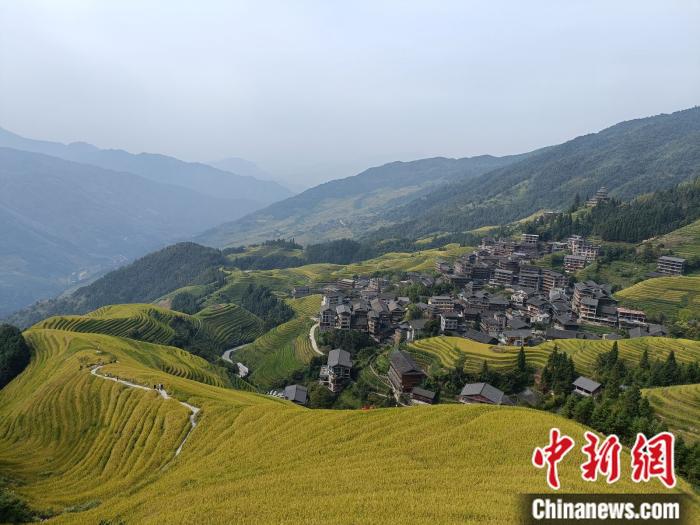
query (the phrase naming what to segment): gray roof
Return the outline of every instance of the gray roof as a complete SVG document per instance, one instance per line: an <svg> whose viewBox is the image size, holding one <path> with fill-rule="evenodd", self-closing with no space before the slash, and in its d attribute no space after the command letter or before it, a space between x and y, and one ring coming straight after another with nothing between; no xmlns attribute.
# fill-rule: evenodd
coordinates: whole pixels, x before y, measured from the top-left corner
<svg viewBox="0 0 700 525"><path fill-rule="evenodd" d="M489 384L481 382L482 383L470 383L465 385L461 391L460 396L481 396L496 404L501 404L505 396L504 392Z"/></svg>
<svg viewBox="0 0 700 525"><path fill-rule="evenodd" d="M411 356L407 352L396 350L390 354L390 361L391 365L398 373L403 374L411 372L417 372L424 373L422 369L417 365Z"/></svg>
<svg viewBox="0 0 700 525"><path fill-rule="evenodd" d="M308 392L307 388L304 386L295 384L285 387L285 392L284 394L286 399L300 404L305 404L307 400Z"/></svg>
<svg viewBox="0 0 700 525"><path fill-rule="evenodd" d="M334 349L329 352L328 357L328 361L327 363L329 367L341 366L348 367L348 368L352 367L352 362L350 353L344 350L340 349Z"/></svg>
<svg viewBox="0 0 700 525"><path fill-rule="evenodd" d="M589 378L581 376L573 383L574 386L582 389L589 392L593 392L600 388L601 384Z"/></svg>
<svg viewBox="0 0 700 525"><path fill-rule="evenodd" d="M482 343L487 344L491 344L497 342L496 338L493 337L486 333L472 329L467 329L465 333L465 337L472 340Z"/></svg>
<svg viewBox="0 0 700 525"><path fill-rule="evenodd" d="M345 313L347 314L351 314L351 308L347 305L343 304L339 304L341 305L336 306L336 313L340 315L341 314Z"/></svg>
<svg viewBox="0 0 700 525"><path fill-rule="evenodd" d="M432 400L435 397L436 393L419 387L414 387L412 390L412 394L427 398Z"/></svg>
<svg viewBox="0 0 700 525"><path fill-rule="evenodd" d="M676 257L670 256L662 256L658 258L660 261L664 261L680 263L684 263L687 261L683 258Z"/></svg>
<svg viewBox="0 0 700 525"><path fill-rule="evenodd" d="M521 337L525 338L532 335L532 331L529 329L516 329L512 330L508 330L503 332L504 337Z"/></svg>
<svg viewBox="0 0 700 525"><path fill-rule="evenodd" d="M419 319L415 319L408 321L408 324L413 328L417 330L422 330L425 326L425 325L428 321L428 319L420 318Z"/></svg>
<svg viewBox="0 0 700 525"><path fill-rule="evenodd" d="M513 317L509 322L510 327L515 330L527 328L529 328L529 324L523 320L517 317Z"/></svg>

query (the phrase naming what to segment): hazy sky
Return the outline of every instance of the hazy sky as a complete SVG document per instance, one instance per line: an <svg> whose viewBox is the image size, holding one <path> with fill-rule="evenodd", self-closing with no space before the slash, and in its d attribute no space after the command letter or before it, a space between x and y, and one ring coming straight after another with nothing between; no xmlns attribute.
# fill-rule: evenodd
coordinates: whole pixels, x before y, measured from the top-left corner
<svg viewBox="0 0 700 525"><path fill-rule="evenodd" d="M700 1L641 1L366 1L127 1L0 1L0 126L30 137L66 142L84 140L100 146L171 154L187 160L212 160L234 155L252 160L282 179L309 182L345 176L384 161L432 156L461 156L518 153L595 131L622 120L700 105Z"/></svg>

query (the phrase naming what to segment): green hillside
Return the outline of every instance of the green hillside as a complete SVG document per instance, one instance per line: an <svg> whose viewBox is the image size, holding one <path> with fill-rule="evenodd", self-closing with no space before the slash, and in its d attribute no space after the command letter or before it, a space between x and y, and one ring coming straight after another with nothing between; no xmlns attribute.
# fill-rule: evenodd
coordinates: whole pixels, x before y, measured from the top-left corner
<svg viewBox="0 0 700 525"><path fill-rule="evenodd" d="M488 345L457 337L440 336L419 340L409 345L409 350L417 356L418 360L426 364L437 363L446 367L452 367L460 355L466 355L465 369L472 372L479 372L485 360L494 370L508 370L516 367L518 348ZM591 375L598 355L611 350L614 341L565 339L543 343L534 347L525 347L526 359L532 366L543 367L555 345L560 350L572 356L578 372ZM675 351L676 358L682 362L692 362L700 359L700 342L680 339L648 337L644 338L617 340L620 358L637 364L646 348L651 360L665 360L671 350Z"/></svg>
<svg viewBox="0 0 700 525"><path fill-rule="evenodd" d="M514 523L519 515L518 494L545 489L545 473L531 466L532 447L546 443L550 427L557 427L581 442L584 427L549 413L520 408L459 405L361 411L306 410L277 399L214 386L223 381L206 362L177 349L102 335L35 329L26 334L35 352L31 365L0 393L0 479L29 504L56 523L376 523L377 516L390 523ZM659 492L659 483L634 484L624 466L622 479L614 485L581 481L578 454L572 453L559 465L563 492L603 492L626 493ZM144 385L162 383L174 399L166 400L154 392L129 387L91 374L89 363L110 362L99 371ZM195 427L178 456L174 453L189 431L189 410L177 401L185 401L200 409ZM691 495L692 519L696 519L700 503L697 495ZM328 468L342 468L343 475L329 476ZM181 377L168 374L167 368L182 370ZM683 481L677 490L691 492ZM626 451L621 464L630 464Z"/></svg>
<svg viewBox="0 0 700 525"><path fill-rule="evenodd" d="M666 319L671 320L681 319L683 320L696 319L700 318L700 277L683 276L648 279L616 293L616 297L620 300L623 305L644 310L648 316L658 319L662 316Z"/></svg>
<svg viewBox="0 0 700 525"><path fill-rule="evenodd" d="M371 168L355 176L327 182L232 222L226 223L205 233L198 238L198 242L214 246L231 246L254 243L280 237L288 238L292 237L304 244L359 235L384 223L378 219L383 214L424 194L426 190L457 180L470 179L516 161L523 156L495 157L485 155L476 157L459 159L439 158L422 159L410 162L394 162L381 166Z"/></svg>
<svg viewBox="0 0 700 525"><path fill-rule="evenodd" d="M273 387L283 386L286 380L293 372L302 370L309 362L314 354L309 341L309 332L314 323L309 317L318 314L321 298L317 294L300 299L291 299L286 302L294 309L295 314L294 318L270 330L250 344L236 352L236 360L242 362L251 370L250 381L261 388L266 389Z"/></svg>
<svg viewBox="0 0 700 525"><path fill-rule="evenodd" d="M675 255L688 259L696 257L700 257L700 219L688 225L673 231L657 239L656 242L666 248L672 250Z"/></svg>
<svg viewBox="0 0 700 525"><path fill-rule="evenodd" d="M700 434L700 384L693 384L649 389L643 391L649 400L656 414L663 419L671 431L690 442L697 441Z"/></svg>
<svg viewBox="0 0 700 525"><path fill-rule="evenodd" d="M371 234L377 238L404 237L417 238L430 233L464 231L486 225L501 224L521 218L543 209L564 209L571 205L577 192L584 199L604 185L616 198L627 199L700 177L700 106L686 110L623 122L598 132L578 137L562 144L537 150L516 162L478 177L438 188L418 201L390 212L389 217L395 224Z"/></svg>
<svg viewBox="0 0 700 525"><path fill-rule="evenodd" d="M106 305L117 304L151 302L178 288L194 284L203 285L215 284L219 276L217 270L228 261L218 250L187 242L172 245L147 255L130 264L109 273L89 285L85 286L66 296L39 303L10 317L9 322L21 327L27 327L51 316L73 314L82 314Z"/></svg>
<svg viewBox="0 0 700 525"><path fill-rule="evenodd" d="M216 356L218 351L251 341L262 334L263 322L258 317L241 307L234 304L223 304L208 307L193 316L148 304L130 304L104 307L81 316L59 316L50 318L37 324L34 328L52 329L88 333L99 333L160 344L181 346L182 344L189 345L210 344Z"/></svg>

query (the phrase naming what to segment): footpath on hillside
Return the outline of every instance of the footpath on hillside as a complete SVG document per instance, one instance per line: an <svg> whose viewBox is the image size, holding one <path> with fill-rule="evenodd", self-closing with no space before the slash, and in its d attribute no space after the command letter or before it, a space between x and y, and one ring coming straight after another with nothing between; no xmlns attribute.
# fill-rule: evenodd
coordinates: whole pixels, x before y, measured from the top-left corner
<svg viewBox="0 0 700 525"><path fill-rule="evenodd" d="M153 388L141 385L125 380L99 373L99 370L105 365L99 365L92 367L91 374L102 379L116 382L124 385L130 388L134 388L149 391L157 391L161 397L166 400L171 399L171 397L164 388ZM176 399L178 403L187 408L190 412L189 420L190 424L190 428L175 452L175 456L178 456L181 452L187 440L197 424L197 416L200 410L200 408Z"/></svg>

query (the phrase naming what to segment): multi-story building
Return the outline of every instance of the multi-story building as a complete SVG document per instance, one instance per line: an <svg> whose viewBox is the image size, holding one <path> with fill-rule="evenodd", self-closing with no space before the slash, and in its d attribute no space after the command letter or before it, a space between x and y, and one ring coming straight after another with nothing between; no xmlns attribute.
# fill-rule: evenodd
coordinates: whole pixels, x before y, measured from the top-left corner
<svg viewBox="0 0 700 525"><path fill-rule="evenodd" d="M560 288L565 288L567 284L568 280L566 276L560 273L550 270L543 270L542 275L542 291L548 295L553 289Z"/></svg>
<svg viewBox="0 0 700 525"><path fill-rule="evenodd" d="M592 262L596 260L599 254L600 250L600 246L596 245L590 244L586 242L581 245L577 247L573 254L582 257L584 257L587 263Z"/></svg>
<svg viewBox="0 0 700 525"><path fill-rule="evenodd" d="M564 265L565 271L570 273L578 271L586 267L586 258L581 256L575 255L566 255L564 258Z"/></svg>
<svg viewBox="0 0 700 525"><path fill-rule="evenodd" d="M595 194L594 196L590 198L587 202L587 206L592 207L602 203L610 201L606 187L601 187Z"/></svg>
<svg viewBox="0 0 700 525"><path fill-rule="evenodd" d="M572 254L576 251L578 247L585 243L585 239L579 235L571 235L567 240L567 248Z"/></svg>
<svg viewBox="0 0 700 525"><path fill-rule="evenodd" d="M535 234L531 234L523 233L521 236L521 243L525 245L534 245L536 246L539 240L539 235Z"/></svg>
<svg viewBox="0 0 700 525"><path fill-rule="evenodd" d="M390 354L390 366L388 376L394 391L398 393L409 392L418 385L425 379L426 375L423 370L419 367L408 353L403 351L396 350Z"/></svg>
<svg viewBox="0 0 700 525"><path fill-rule="evenodd" d="M682 275L685 266L686 260L682 258L675 257L669 256L660 256L657 261L657 271L665 275Z"/></svg>
<svg viewBox="0 0 700 525"><path fill-rule="evenodd" d="M534 289L535 291L539 291L541 287L541 269L537 267L531 266L522 266L520 269L518 283L521 287L522 286Z"/></svg>
<svg viewBox="0 0 700 525"><path fill-rule="evenodd" d="M350 353L341 349L334 349L329 352L327 364L321 367L320 374L320 383L323 384L333 392L337 392L341 390L346 383L350 380L351 376L352 361Z"/></svg>
<svg viewBox="0 0 700 525"><path fill-rule="evenodd" d="M320 311L319 320L319 327L320 331L327 331L333 329L335 325L335 309L331 307L327 306L322 306Z"/></svg>
<svg viewBox="0 0 700 525"><path fill-rule="evenodd" d="M428 299L428 304L434 311L439 312L446 312L454 310L454 299L449 296L433 296Z"/></svg>
<svg viewBox="0 0 700 525"><path fill-rule="evenodd" d="M617 309L618 321L619 326L633 326L646 325L646 315L644 311L618 307Z"/></svg>
<svg viewBox="0 0 700 525"><path fill-rule="evenodd" d="M612 297L610 287L598 284L593 281L581 282L575 284L572 302L572 309L578 316L581 320L609 325L616 325L618 322L617 305L617 301Z"/></svg>
<svg viewBox="0 0 700 525"><path fill-rule="evenodd" d="M335 313L336 313L335 320L335 328L341 330L351 330L352 311L349 305L341 304L336 306Z"/></svg>
<svg viewBox="0 0 700 525"><path fill-rule="evenodd" d="M497 286L505 287L509 287L513 284L514 278L513 271L498 268L494 270L493 283Z"/></svg>
<svg viewBox="0 0 700 525"><path fill-rule="evenodd" d="M457 312L452 311L450 312L444 312L440 314L440 326L442 332L456 332L459 328L459 316Z"/></svg>

